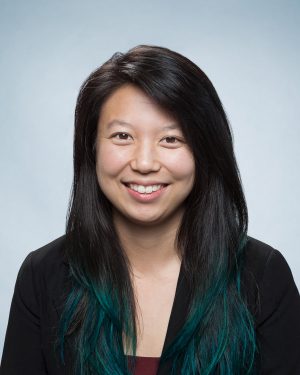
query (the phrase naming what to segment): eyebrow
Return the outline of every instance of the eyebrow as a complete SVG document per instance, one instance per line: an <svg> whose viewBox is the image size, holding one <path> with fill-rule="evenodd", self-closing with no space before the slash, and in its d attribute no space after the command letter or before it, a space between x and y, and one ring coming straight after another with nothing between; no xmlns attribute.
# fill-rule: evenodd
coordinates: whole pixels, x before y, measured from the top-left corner
<svg viewBox="0 0 300 375"><path fill-rule="evenodd" d="M133 125L127 122L120 120L116 119L111 121L107 124L107 129L110 129L112 126L117 125L122 125L130 127L133 127ZM179 129L179 126L175 123L173 123L171 124L164 127L163 126L163 130L178 129Z"/></svg>

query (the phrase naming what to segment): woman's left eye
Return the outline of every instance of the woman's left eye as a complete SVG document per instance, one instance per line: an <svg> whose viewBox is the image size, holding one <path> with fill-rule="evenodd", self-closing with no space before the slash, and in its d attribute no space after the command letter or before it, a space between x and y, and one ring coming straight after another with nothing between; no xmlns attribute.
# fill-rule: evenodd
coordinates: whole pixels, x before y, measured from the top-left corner
<svg viewBox="0 0 300 375"><path fill-rule="evenodd" d="M171 142L166 142L169 144L175 144L181 141L176 137L172 136L167 136L169 137L165 137L164 140L171 140Z"/></svg>

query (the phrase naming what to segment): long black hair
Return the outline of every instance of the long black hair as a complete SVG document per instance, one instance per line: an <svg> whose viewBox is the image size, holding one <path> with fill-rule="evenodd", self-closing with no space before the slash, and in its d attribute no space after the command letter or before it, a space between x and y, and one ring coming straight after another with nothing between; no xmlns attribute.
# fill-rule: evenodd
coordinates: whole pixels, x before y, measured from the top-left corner
<svg viewBox="0 0 300 375"><path fill-rule="evenodd" d="M140 45L124 53L116 53L99 68L90 74L81 87L77 102L75 115L74 156L74 178L68 213L66 231L66 246L73 286L66 301L60 324L61 354L63 359L64 339L69 336L75 337L77 354L76 370L78 374L131 374L130 369L123 351L123 333L128 339L135 355L136 351L135 302L129 271L129 263L113 224L111 203L100 189L96 174L95 157L95 145L99 112L104 101L116 90L125 84L132 84L139 88L163 109L172 114L178 121L195 160L195 183L185 202L185 211L176 238L177 247L181 253L183 269L187 277L192 293L186 321L176 339L162 354L162 360L172 358L173 372L183 374L211 374L217 371L220 375L253 374L256 348L254 321L241 292L240 281L244 248L247 240L248 217L247 208L233 148L231 129L220 100L214 87L206 75L198 66L182 55L167 48L149 45Z"/></svg>

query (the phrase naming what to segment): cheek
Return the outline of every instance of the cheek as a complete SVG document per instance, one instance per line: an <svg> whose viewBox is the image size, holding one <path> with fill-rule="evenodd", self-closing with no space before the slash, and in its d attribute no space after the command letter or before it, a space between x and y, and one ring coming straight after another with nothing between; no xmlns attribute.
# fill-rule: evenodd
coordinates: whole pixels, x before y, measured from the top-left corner
<svg viewBox="0 0 300 375"><path fill-rule="evenodd" d="M121 151L116 152L113 148L104 146L100 146L97 154L96 165L96 170L99 179L100 176L104 178L107 176L116 176L122 169L126 163L127 159L124 153L120 152Z"/></svg>
<svg viewBox="0 0 300 375"><path fill-rule="evenodd" d="M195 164L194 159L192 154L186 150L176 153L172 154L169 158L165 159L168 167L176 179L180 180L190 180L192 183L194 176L195 168Z"/></svg>

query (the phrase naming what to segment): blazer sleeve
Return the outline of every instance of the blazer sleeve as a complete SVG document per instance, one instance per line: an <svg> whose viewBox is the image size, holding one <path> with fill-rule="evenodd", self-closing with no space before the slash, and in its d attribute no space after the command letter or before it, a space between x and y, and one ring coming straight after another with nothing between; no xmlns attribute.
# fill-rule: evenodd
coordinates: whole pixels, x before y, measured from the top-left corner
<svg viewBox="0 0 300 375"><path fill-rule="evenodd" d="M40 314L39 294L36 283L36 277L32 270L32 259L33 251L25 259L20 267L15 285L14 292L11 304L8 323L6 333L2 358L0 373L2 375L25 375L23 374L40 375L47 374L43 358L41 347Z"/></svg>
<svg viewBox="0 0 300 375"><path fill-rule="evenodd" d="M282 254L277 250L273 249L269 257L265 268L260 296L261 310L260 318L257 327L257 336L260 347L261 363L261 375L293 375L300 374L300 301L299 292L295 283L289 266Z"/></svg>

